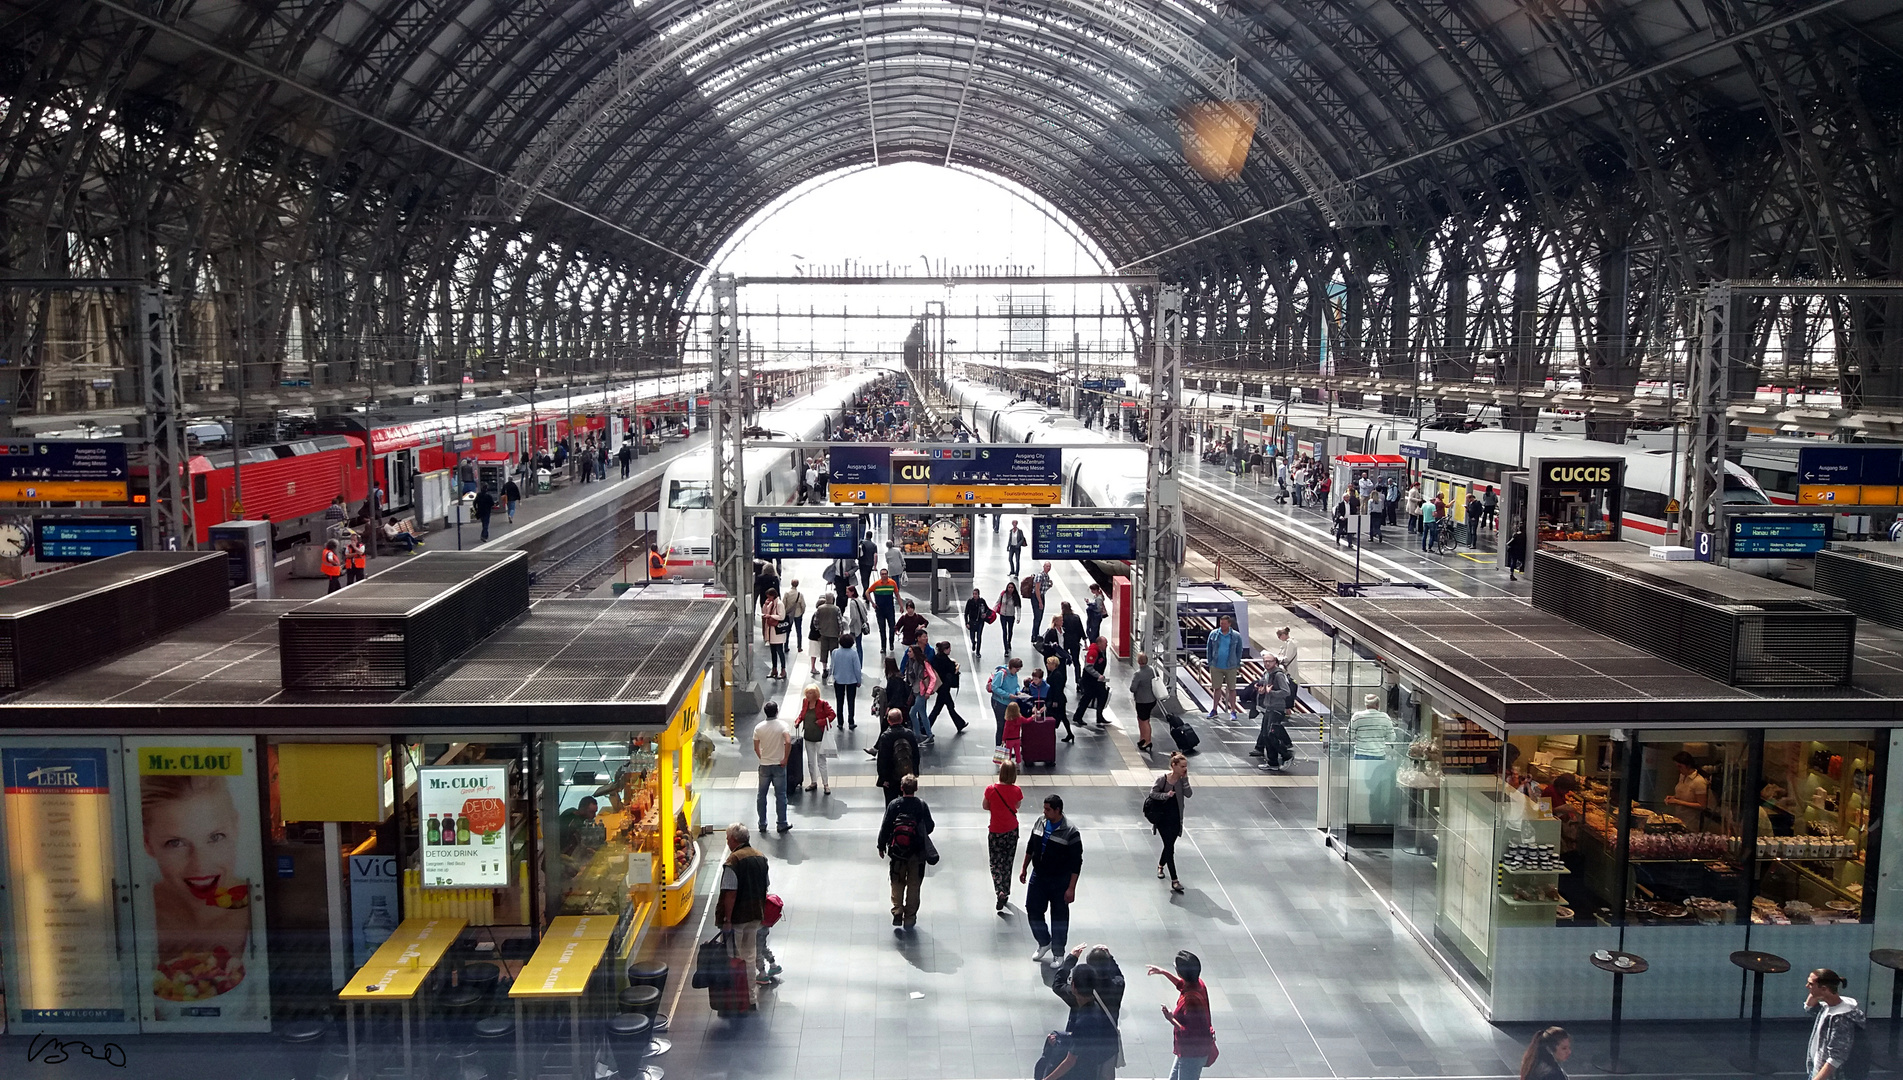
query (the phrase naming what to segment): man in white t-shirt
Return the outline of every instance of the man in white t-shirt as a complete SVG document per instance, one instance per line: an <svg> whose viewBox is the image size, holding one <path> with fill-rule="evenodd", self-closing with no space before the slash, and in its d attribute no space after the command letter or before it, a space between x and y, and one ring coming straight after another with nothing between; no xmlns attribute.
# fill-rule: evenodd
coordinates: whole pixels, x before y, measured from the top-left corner
<svg viewBox="0 0 1903 1080"><path fill-rule="evenodd" d="M759 833L765 835L767 828L767 793L770 785L777 793L778 832L784 833L791 829L787 816L787 762L792 744L793 733L790 728L778 719L778 703L768 701L763 707L763 717L755 725L752 738L753 749L758 760L759 778L757 804Z"/></svg>

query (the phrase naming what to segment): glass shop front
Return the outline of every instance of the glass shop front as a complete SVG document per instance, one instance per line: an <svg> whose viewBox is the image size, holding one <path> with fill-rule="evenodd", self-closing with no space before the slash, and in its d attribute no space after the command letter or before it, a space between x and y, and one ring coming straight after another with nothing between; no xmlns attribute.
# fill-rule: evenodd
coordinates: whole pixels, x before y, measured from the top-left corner
<svg viewBox="0 0 1903 1080"><path fill-rule="evenodd" d="M418 1003L449 990L476 963L493 972L501 994L561 926L578 916L613 938L597 969L619 970L651 926L677 924L690 913L697 870L695 760L701 745L703 675L665 727L589 734L325 736L238 734L1 737L0 991L7 1031L122 1036L168 1032L266 1032L292 1019L334 1016L340 990L377 965L387 946L423 961L405 1000Z"/></svg>
<svg viewBox="0 0 1903 1080"><path fill-rule="evenodd" d="M1327 689L1324 814L1331 842L1353 859L1494 1020L1603 1019L1608 1013L1611 981L1587 964L1595 950L1619 950L1648 958L1650 971L1624 981L1625 1016L1662 1019L1738 1017L1746 974L1728 961L1735 950L1762 950L1785 958L1799 971L1828 966L1844 974L1873 1015L1889 1008L1890 972L1872 967L1869 952L1903 943L1903 892L1880 887L1897 876L1898 845L1879 842L1903 815L1885 792L1888 764L1903 747L1903 731L1801 725L1699 730L1503 727L1356 650L1343 634L1335 644ZM1803 993L1766 993L1766 1016L1800 1016Z"/></svg>

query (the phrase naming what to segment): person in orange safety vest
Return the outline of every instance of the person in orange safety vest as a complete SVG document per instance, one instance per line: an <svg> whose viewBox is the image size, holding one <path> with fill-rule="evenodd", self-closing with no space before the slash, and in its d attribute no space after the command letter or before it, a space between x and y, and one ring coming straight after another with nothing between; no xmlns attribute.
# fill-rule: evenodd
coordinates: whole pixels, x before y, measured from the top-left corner
<svg viewBox="0 0 1903 1080"><path fill-rule="evenodd" d="M657 546L651 545L648 555L649 573L650 580L660 580L666 576L666 559Z"/></svg>
<svg viewBox="0 0 1903 1080"><path fill-rule="evenodd" d="M342 578L344 567L337 540L327 541L322 553L322 570L328 581L328 592L338 591L343 587Z"/></svg>

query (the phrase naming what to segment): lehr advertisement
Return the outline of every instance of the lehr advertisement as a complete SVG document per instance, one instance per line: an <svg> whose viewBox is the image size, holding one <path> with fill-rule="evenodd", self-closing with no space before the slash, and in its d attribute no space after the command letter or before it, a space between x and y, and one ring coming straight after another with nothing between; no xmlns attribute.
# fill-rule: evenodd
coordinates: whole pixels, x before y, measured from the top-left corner
<svg viewBox="0 0 1903 1080"><path fill-rule="evenodd" d="M3 779L11 930L7 960L9 1013L18 1024L83 1032L110 1032L135 1027L118 949L113 882L117 876L112 795L114 760L105 746L36 746L0 749L0 775Z"/></svg>
<svg viewBox="0 0 1903 1080"><path fill-rule="evenodd" d="M255 748L245 740L200 737L127 739L125 771L131 791L126 808L133 851L141 1008L146 1030L263 1031L269 1030L269 986L264 934L262 857Z"/></svg>
<svg viewBox="0 0 1903 1080"><path fill-rule="evenodd" d="M432 766L419 770L419 810L421 817L422 882L426 888L506 887L509 883L507 766Z"/></svg>

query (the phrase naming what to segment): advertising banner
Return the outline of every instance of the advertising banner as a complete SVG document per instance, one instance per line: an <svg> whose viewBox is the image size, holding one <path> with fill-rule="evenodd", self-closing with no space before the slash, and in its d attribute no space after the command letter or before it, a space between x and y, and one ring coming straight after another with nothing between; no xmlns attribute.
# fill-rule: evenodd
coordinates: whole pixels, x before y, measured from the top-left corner
<svg viewBox="0 0 1903 1080"><path fill-rule="evenodd" d="M396 856L354 855L349 859L350 906L353 941L353 967L360 967L369 961L371 954L391 936L398 924L400 880Z"/></svg>
<svg viewBox="0 0 1903 1080"><path fill-rule="evenodd" d="M103 1033L135 1027L120 956L114 889L118 862L112 790L115 761L106 746L37 746L0 749L0 778L3 782L10 931L6 977L8 1016L13 1023Z"/></svg>
<svg viewBox="0 0 1903 1080"><path fill-rule="evenodd" d="M269 1031L269 983L264 935L262 845L255 746L246 739L150 736L126 739L123 752L129 791L125 810L133 845L134 913L140 966L139 987L144 1031Z"/></svg>
<svg viewBox="0 0 1903 1080"><path fill-rule="evenodd" d="M505 887L509 884L508 773L507 766L432 766L419 770L419 811L422 820L420 841L422 882L425 888L464 888Z"/></svg>

